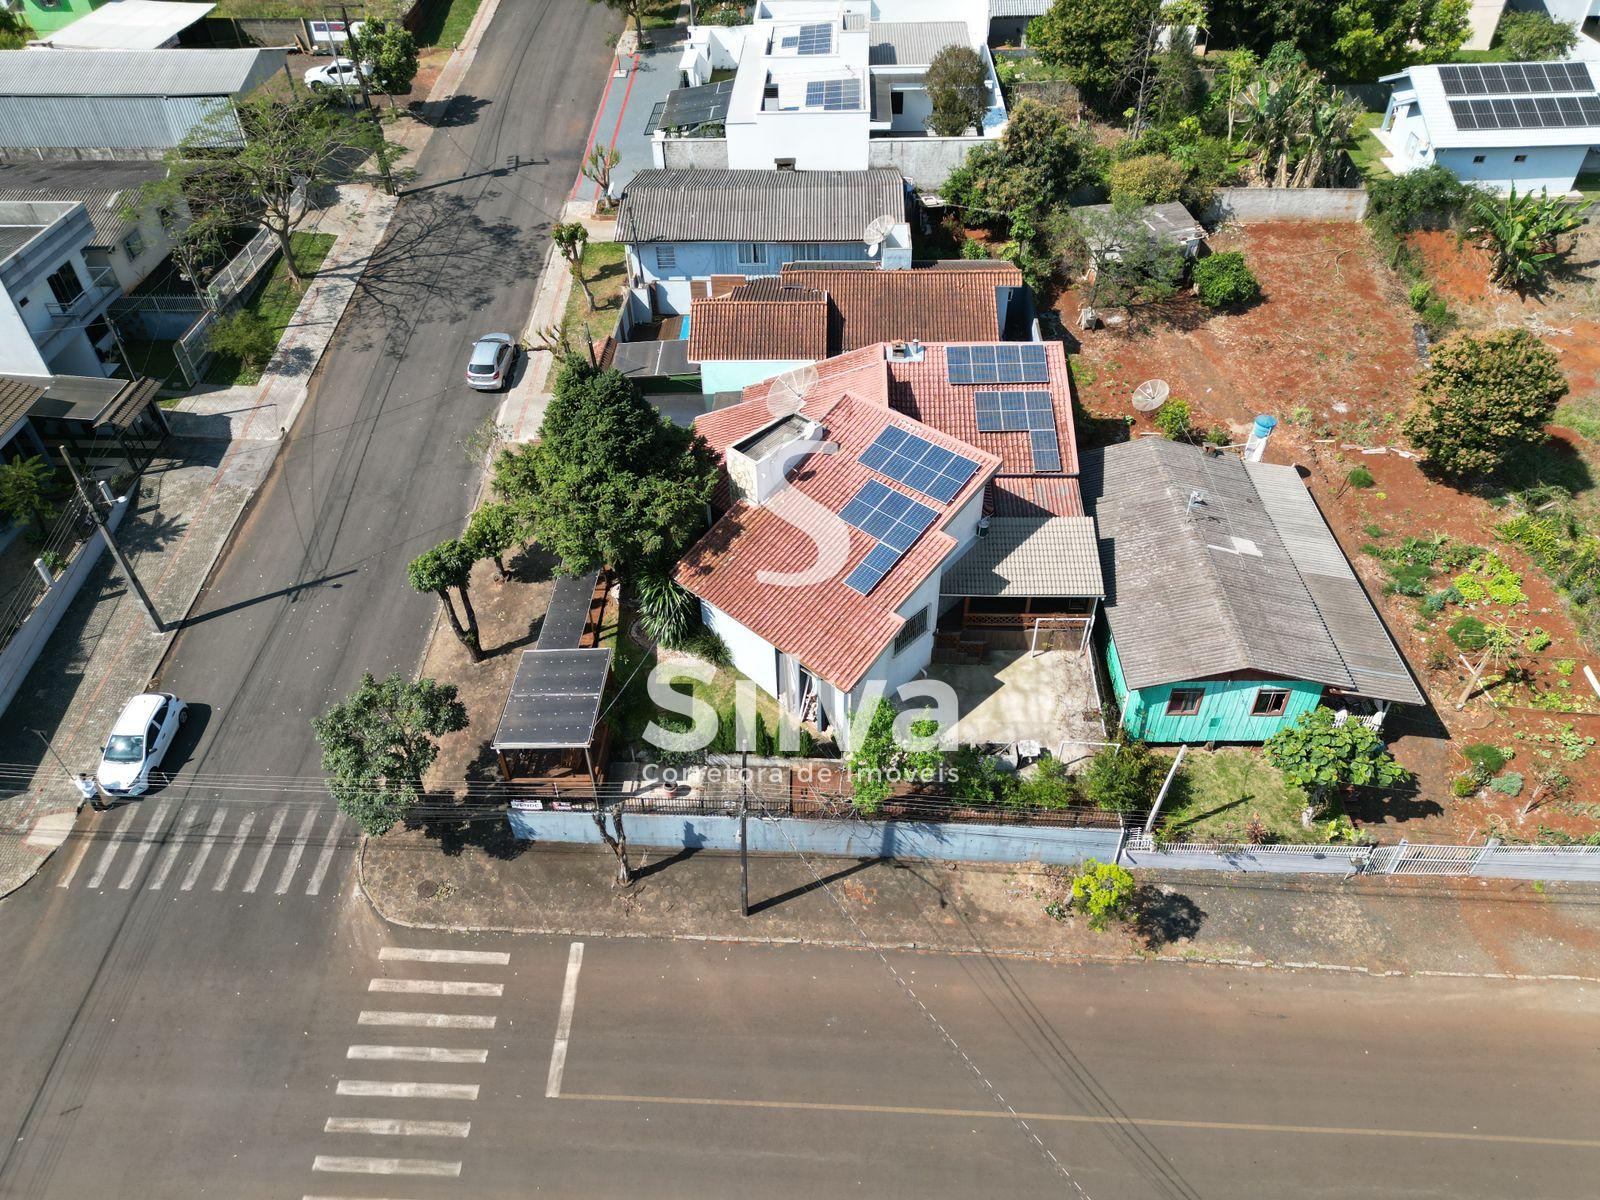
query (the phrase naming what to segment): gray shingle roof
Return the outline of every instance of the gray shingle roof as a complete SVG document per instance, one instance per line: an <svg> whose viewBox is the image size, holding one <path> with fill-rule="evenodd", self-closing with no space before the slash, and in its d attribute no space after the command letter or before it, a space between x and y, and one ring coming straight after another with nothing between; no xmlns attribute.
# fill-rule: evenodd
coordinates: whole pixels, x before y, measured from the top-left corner
<svg viewBox="0 0 1600 1200"><path fill-rule="evenodd" d="M1382 624L1292 468L1254 469L1232 455L1212 456L1195 447L1154 439L1144 439L1085 453L1082 466L1083 495L1098 524L1102 565L1108 585L1104 609L1128 687L1135 689L1244 671L1320 683L1382 699L1419 704L1422 698ZM1335 558L1349 575L1335 570Z"/></svg>
<svg viewBox="0 0 1600 1200"><path fill-rule="evenodd" d="M241 49L190 49L112 50L59 48L8 52L0 79L0 95L59 96L226 96L255 85L284 63L283 50Z"/></svg>
<svg viewBox="0 0 1600 1200"><path fill-rule="evenodd" d="M869 63L873 66L902 66L927 67L940 50L951 45L969 46L970 42L967 26L961 22L939 21L899 21L895 22L872 22L869 26Z"/></svg>
<svg viewBox="0 0 1600 1200"><path fill-rule="evenodd" d="M940 589L942 595L973 597L1102 597L1104 590L1093 519L1086 517L991 517L987 536L977 539L968 551L942 574Z"/></svg>
<svg viewBox="0 0 1600 1200"><path fill-rule="evenodd" d="M672 242L862 242L869 223L888 214L898 222L905 220L903 176L895 169L850 171L702 170L646 169L637 173L626 187L618 212L616 240L629 243Z"/></svg>

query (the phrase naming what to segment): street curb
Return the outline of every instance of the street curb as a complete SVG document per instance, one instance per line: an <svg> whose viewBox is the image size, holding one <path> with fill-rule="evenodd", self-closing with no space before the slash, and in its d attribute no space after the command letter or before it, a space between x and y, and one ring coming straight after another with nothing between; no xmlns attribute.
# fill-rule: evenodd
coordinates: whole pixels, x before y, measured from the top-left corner
<svg viewBox="0 0 1600 1200"><path fill-rule="evenodd" d="M1383 979L1424 978L1487 980L1511 982L1600 983L1600 976L1423 970L1388 970L1345 964L1200 955L1163 957L1158 955L1057 953L911 942L882 943L810 938L751 937L671 931L633 932L563 927L483 926L403 920L386 912L365 883L365 853L368 840L364 835L358 855L357 889L378 918L398 928L466 935L548 936L593 939L663 940L749 946L793 946L866 952L891 951L984 957L1065 965L1157 965L1228 968L1241 970L1310 971Z"/></svg>

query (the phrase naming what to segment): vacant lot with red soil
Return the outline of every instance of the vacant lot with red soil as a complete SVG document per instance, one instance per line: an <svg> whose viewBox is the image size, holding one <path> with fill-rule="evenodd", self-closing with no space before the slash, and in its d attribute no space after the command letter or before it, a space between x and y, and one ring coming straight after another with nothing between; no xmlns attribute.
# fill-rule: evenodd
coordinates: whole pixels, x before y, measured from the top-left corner
<svg viewBox="0 0 1600 1200"><path fill-rule="evenodd" d="M1397 427L1410 405L1420 366L1404 287L1376 254L1363 225L1283 222L1228 229L1212 239L1213 250L1241 249L1264 287L1261 301L1241 313L1207 313L1187 297L1118 329L1083 333L1074 366L1081 402L1093 417L1133 420L1133 436L1149 433L1154 423L1131 408L1131 390L1146 379L1161 379L1190 406L1195 427L1225 426L1238 438L1256 413L1272 413L1281 423L1268 457L1304 467L1313 493L1433 704L1433 712L1397 711L1391 718L1396 756L1418 775L1418 796L1357 802L1353 815L1365 824L1403 825L1392 836L1453 841L1492 833L1519 838L1591 834L1600 825L1600 745L1591 752L1585 738L1600 738L1600 704L1582 674L1592 657L1552 587L1519 549L1498 542L1493 528L1506 514L1484 498L1431 480L1415 461L1391 451L1406 447ZM1595 321L1583 326L1588 280L1563 280L1545 305L1487 294L1486 257L1451 234L1428 234L1418 244L1443 294L1469 329L1525 322L1559 350L1575 391L1595 389L1600 373ZM1493 552L1521 578L1521 602L1452 604L1430 616L1419 597L1395 594L1384 559L1366 549L1392 551L1406 538L1440 537ZM1497 665L1461 713L1455 710L1468 676L1444 630L1463 614L1508 626L1524 644L1537 631L1550 640L1539 650L1521 650L1514 662L1528 677L1503 681ZM1519 798L1488 790L1458 799L1450 783L1468 767L1461 748L1481 741L1513 752L1507 770L1525 774L1525 790ZM1553 478L1582 480L1586 461L1600 462L1600 451L1568 430L1554 430L1546 460ZM1555 766L1570 779L1568 789L1522 815L1537 769ZM1065 326L1073 327L1079 300L1069 293L1057 305ZM1352 487L1350 473L1357 465L1369 469L1372 486ZM1449 588L1452 571L1439 571L1425 591Z"/></svg>

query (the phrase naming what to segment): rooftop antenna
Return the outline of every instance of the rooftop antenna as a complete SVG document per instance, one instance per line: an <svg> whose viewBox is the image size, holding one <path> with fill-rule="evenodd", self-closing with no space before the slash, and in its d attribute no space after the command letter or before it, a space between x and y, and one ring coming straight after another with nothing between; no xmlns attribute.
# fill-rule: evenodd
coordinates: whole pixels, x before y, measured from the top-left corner
<svg viewBox="0 0 1600 1200"><path fill-rule="evenodd" d="M885 214L876 218L867 225L863 233L863 240L866 244L869 255L876 255L879 248L899 222L893 215Z"/></svg>
<svg viewBox="0 0 1600 1200"><path fill-rule="evenodd" d="M1200 489L1195 489L1191 491L1186 507L1186 515L1193 516L1198 508L1205 506L1206 500L1204 493Z"/></svg>
<svg viewBox="0 0 1600 1200"><path fill-rule="evenodd" d="M818 372L815 364L809 364L773 376L767 398L769 411L776 414L798 411L818 381Z"/></svg>

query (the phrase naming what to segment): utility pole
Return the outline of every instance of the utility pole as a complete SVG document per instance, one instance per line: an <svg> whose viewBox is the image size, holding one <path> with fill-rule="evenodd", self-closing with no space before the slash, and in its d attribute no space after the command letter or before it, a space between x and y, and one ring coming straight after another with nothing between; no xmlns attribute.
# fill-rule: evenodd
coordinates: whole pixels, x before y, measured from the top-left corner
<svg viewBox="0 0 1600 1200"><path fill-rule="evenodd" d="M387 143L379 115L373 107L362 61L361 47L353 32L347 8L341 4L340 12L344 22L347 38L347 46L351 52L351 58L361 90L364 107L378 135L376 152L380 169L384 179L386 194L393 196L397 194L388 159Z"/></svg>
<svg viewBox="0 0 1600 1200"><path fill-rule="evenodd" d="M63 450L62 456L77 493L99 531L106 546L142 605L156 633L165 632L165 627L153 603L141 584L84 484L69 452Z"/></svg>
<svg viewBox="0 0 1600 1200"><path fill-rule="evenodd" d="M41 731L32 730L40 739L51 756L58 764L70 780L74 780L76 776L66 764L47 737Z"/></svg>
<svg viewBox="0 0 1600 1200"><path fill-rule="evenodd" d="M741 916L748 918L749 914L748 883L748 856L747 833L748 799L748 752L741 752L741 784L739 818L739 834L741 869Z"/></svg>

